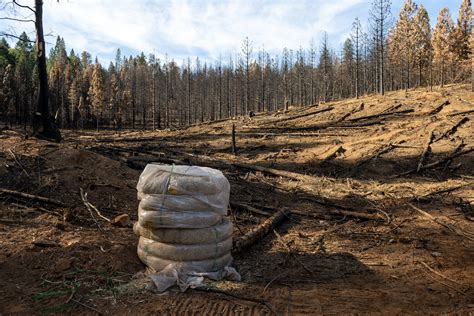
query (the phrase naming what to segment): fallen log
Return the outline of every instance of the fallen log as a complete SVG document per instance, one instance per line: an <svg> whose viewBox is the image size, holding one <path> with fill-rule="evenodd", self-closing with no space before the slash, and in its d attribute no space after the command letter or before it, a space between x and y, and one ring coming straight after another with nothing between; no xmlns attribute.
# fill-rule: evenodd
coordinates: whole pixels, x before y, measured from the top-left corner
<svg viewBox="0 0 474 316"><path fill-rule="evenodd" d="M365 220L383 220L384 218L380 215L378 214L364 213L352 211L342 210L328 210L327 213L317 213L319 214L308 213L297 211L292 211L292 214L318 219L325 219L327 215L332 216L339 216L355 218Z"/></svg>
<svg viewBox="0 0 474 316"><path fill-rule="evenodd" d="M245 137L257 137L261 136L266 137L308 137L329 136L348 136L348 134L334 133L326 133L318 132L314 133L288 132L283 131L279 133L277 132L267 132L269 133L261 132L244 132L236 133L236 136ZM217 136L229 136L232 134L220 134Z"/></svg>
<svg viewBox="0 0 474 316"><path fill-rule="evenodd" d="M381 112L383 113L392 112L400 108L403 105L400 103L397 104L389 107L383 111Z"/></svg>
<svg viewBox="0 0 474 316"><path fill-rule="evenodd" d="M427 140L423 148L423 150L418 162L417 171L418 172L420 171L423 165L424 160L431 150L431 145L433 141L433 130L430 130Z"/></svg>
<svg viewBox="0 0 474 316"><path fill-rule="evenodd" d="M445 106L450 104L450 102L451 101L447 100L445 101L431 111L430 110L429 115L433 115L439 113Z"/></svg>
<svg viewBox="0 0 474 316"><path fill-rule="evenodd" d="M325 129L334 129L357 128L363 128L368 126L379 125L384 123L380 120L375 120L371 121L354 123L349 123L347 120L342 122L348 122L344 124L342 124L337 122L331 121L326 122L309 126L292 128L289 130L294 131L309 131Z"/></svg>
<svg viewBox="0 0 474 316"><path fill-rule="evenodd" d="M242 209L247 211L253 213L266 216L272 216L272 214L271 213L260 210L250 205L244 203L232 202L231 200L230 205L231 207L235 209Z"/></svg>
<svg viewBox="0 0 474 316"><path fill-rule="evenodd" d="M439 136L434 140L435 142L440 140L456 132L458 128L469 121L470 121L470 119L466 117L463 117L463 118L454 124L448 129Z"/></svg>
<svg viewBox="0 0 474 316"><path fill-rule="evenodd" d="M368 126L378 125L383 124L383 121L381 120L371 120L373 121L361 122L360 122L352 124L338 124L330 126L327 127L329 128L360 128Z"/></svg>
<svg viewBox="0 0 474 316"><path fill-rule="evenodd" d="M364 164L375 158L379 157L381 155L390 151L396 147L393 144L389 143L390 144L385 144L381 146L370 155L369 155L357 163L354 167L356 169L360 167Z"/></svg>
<svg viewBox="0 0 474 316"><path fill-rule="evenodd" d="M394 178L407 175L431 168L436 167L445 163L458 157L469 153L473 151L474 151L474 147L470 147L462 151L458 151L457 147L449 156L429 164L423 165L419 171L417 171L417 168L413 169L391 177L392 178Z"/></svg>
<svg viewBox="0 0 474 316"><path fill-rule="evenodd" d="M446 188L439 189L428 193L421 196L417 196L412 199L415 201L422 202L426 202L430 201L433 196L440 195L445 193L449 193L468 186L472 186L474 183L468 183L466 184L458 185Z"/></svg>
<svg viewBox="0 0 474 316"><path fill-rule="evenodd" d="M458 153L461 149L462 150L465 146L463 138L461 141L452 152L452 154ZM447 169L452 162L452 159L448 159L445 164L444 169L445 170Z"/></svg>
<svg viewBox="0 0 474 316"><path fill-rule="evenodd" d="M67 206L63 202L45 197L30 194L13 190L3 189L0 188L0 195L5 194L3 195L8 195L14 197L21 198L41 203L44 203L53 205L61 207L65 207Z"/></svg>
<svg viewBox="0 0 474 316"><path fill-rule="evenodd" d="M356 121L371 119L383 117L393 115L403 114L410 113L414 112L414 109L408 109L404 110L398 111L385 112L359 117L350 119L347 121L354 122L358 122Z"/></svg>
<svg viewBox="0 0 474 316"><path fill-rule="evenodd" d="M334 109L333 105L328 107L316 110L311 112L298 115L290 117L277 120L270 122L268 122L272 124L284 122L300 118L318 114L321 113L333 110Z"/></svg>
<svg viewBox="0 0 474 316"><path fill-rule="evenodd" d="M318 204L323 206L332 208L336 208L338 210L329 210L327 214L320 214L319 216L314 214L304 213L296 211L292 211L292 213L304 216L319 218L323 216L328 215L345 216L358 218L368 220L375 220L386 219L382 215L380 210L368 209L371 211L377 211L380 213L363 213L356 211L352 208L337 204L329 200L322 197L321 198L313 197L300 197L300 199L304 199Z"/></svg>
<svg viewBox="0 0 474 316"><path fill-rule="evenodd" d="M364 109L364 103L362 102L356 107L347 113L345 114L336 121L337 122L341 122L345 120L345 119L353 114L358 112Z"/></svg>
<svg viewBox="0 0 474 316"><path fill-rule="evenodd" d="M424 211L410 203L408 203L409 206L416 211L428 219L446 228L452 232L455 233L472 241L474 241L474 234L467 232L463 231L459 229L453 225L444 221L439 218L432 215Z"/></svg>
<svg viewBox="0 0 474 316"><path fill-rule="evenodd" d="M97 138L81 137L77 140L82 141L88 141L101 143L114 142L137 142L154 141L161 140L164 138L162 137L152 136L149 136L145 137L124 137L110 138L112 137L104 138Z"/></svg>
<svg viewBox="0 0 474 316"><path fill-rule="evenodd" d="M276 227L289 217L291 213L289 209L282 209L274 215L266 220L261 224L256 227L235 241L232 250L233 253L239 253L248 248L264 237Z"/></svg>
<svg viewBox="0 0 474 316"><path fill-rule="evenodd" d="M186 161L160 156L134 156L136 157L131 157L120 159L123 160L128 164L133 164L137 162L141 162L146 164L155 162L159 163L170 164L177 164L188 165L189 163L184 162Z"/></svg>
<svg viewBox="0 0 474 316"><path fill-rule="evenodd" d="M316 178L298 173L281 170L254 165L238 163L232 163L231 165L238 168L253 170L277 176L285 177L291 179L299 181L313 181L317 180Z"/></svg>
<svg viewBox="0 0 474 316"><path fill-rule="evenodd" d="M459 112L454 112L447 115L449 117L468 114L474 113L474 109L470 109L472 110L468 110Z"/></svg>
<svg viewBox="0 0 474 316"><path fill-rule="evenodd" d="M346 150L341 146L337 146L335 147L329 151L329 152L322 161L322 163L325 163L330 161L336 158L338 154L341 154L345 152Z"/></svg>

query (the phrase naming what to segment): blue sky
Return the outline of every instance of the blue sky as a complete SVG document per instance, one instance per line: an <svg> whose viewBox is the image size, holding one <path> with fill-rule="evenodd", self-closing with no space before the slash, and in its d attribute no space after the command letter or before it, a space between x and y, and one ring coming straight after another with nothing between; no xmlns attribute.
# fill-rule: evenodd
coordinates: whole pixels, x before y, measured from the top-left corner
<svg viewBox="0 0 474 316"><path fill-rule="evenodd" d="M353 20L358 16L364 26L368 17L371 0L215 0L209 1L195 0L61 0L44 0L44 31L54 35L47 38L50 47L55 41L55 36L59 35L65 38L68 51L72 48L78 53L85 50L98 57L102 64L114 59L117 48L121 48L123 55L135 55L143 51L147 55L152 52L163 59L167 56L180 62L186 58L199 56L202 60L215 61L221 55L226 61L228 56L239 52L243 40L247 35L252 42L255 52L262 48L274 55L279 55L284 47L295 49L308 47L311 40L318 46L324 31L328 33L329 42L333 48L338 49L349 34ZM461 0L421 0L414 2L424 5L428 11L433 27L439 10L444 6L448 6L455 20ZM0 20L0 31L15 31L17 35L24 29L34 38L33 25L24 24L10 24ZM404 0L392 0L392 16L396 18ZM20 3L32 5L32 0L19 0ZM7 13L4 9L0 16Z"/></svg>

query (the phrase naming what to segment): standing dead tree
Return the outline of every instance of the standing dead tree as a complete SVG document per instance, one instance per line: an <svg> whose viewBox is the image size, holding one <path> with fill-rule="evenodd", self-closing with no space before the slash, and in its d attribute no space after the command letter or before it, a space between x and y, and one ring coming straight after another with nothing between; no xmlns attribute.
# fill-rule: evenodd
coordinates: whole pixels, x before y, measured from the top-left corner
<svg viewBox="0 0 474 316"><path fill-rule="evenodd" d="M391 0L373 0L372 7L370 14L370 18L373 32L375 36L378 56L377 60L379 67L378 66L379 88L379 93L384 96L385 88L385 51L386 39L389 27L389 22L391 11Z"/></svg>
<svg viewBox="0 0 474 316"><path fill-rule="evenodd" d="M42 130L38 134L48 139L52 139L58 142L61 140L61 135L59 130L53 121L50 114L49 103L48 82L46 64L46 51L43 28L43 0L35 0L35 4L34 9L30 6L18 3L18 0L12 0L10 4L14 12L16 7L34 14L34 20L30 19L26 19L6 18L20 22L34 22L36 34L36 59L38 70L38 78L39 86L37 110L34 116L33 125L35 132L35 134L41 124ZM19 38L12 34L2 33L0 35L10 37Z"/></svg>

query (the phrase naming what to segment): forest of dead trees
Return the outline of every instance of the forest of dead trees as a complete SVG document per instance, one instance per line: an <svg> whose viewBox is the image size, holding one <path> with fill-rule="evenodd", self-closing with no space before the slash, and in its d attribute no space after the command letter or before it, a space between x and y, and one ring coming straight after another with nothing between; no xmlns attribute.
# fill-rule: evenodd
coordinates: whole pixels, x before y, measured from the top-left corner
<svg viewBox="0 0 474 316"><path fill-rule="evenodd" d="M115 61L104 67L86 51L78 54L72 49L68 55L65 40L59 36L47 59L51 112L61 128L135 128L151 129L175 127L247 114L251 112L274 111L293 105L305 105L374 93L422 86L427 88L448 83L474 81L472 54L473 47L472 8L471 0L461 0L457 21L453 21L448 8L442 8L432 30L429 16L423 5L407 0L398 15L392 18L390 0L373 0L367 27L363 28L358 18L353 22L351 34L339 51L329 47L327 34L318 46L312 41L307 49L284 49L281 55L273 56L261 49L257 51L248 37L244 39L240 52L220 58L214 64L189 58L179 64L173 60L157 58L154 54L125 57L117 50ZM35 49L26 33L22 33L14 47L10 47L4 37L0 41L0 116L6 126L21 125L25 128L31 124L38 96L38 80Z"/></svg>

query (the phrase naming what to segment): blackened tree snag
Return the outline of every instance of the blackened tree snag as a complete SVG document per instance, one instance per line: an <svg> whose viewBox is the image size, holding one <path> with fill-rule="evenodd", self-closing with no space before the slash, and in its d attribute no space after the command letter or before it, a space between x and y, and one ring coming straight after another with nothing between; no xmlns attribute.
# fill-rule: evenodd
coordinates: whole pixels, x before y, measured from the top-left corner
<svg viewBox="0 0 474 316"><path fill-rule="evenodd" d="M40 133L40 135L56 140L58 143L61 139L61 135L59 130L54 122L52 122L49 109L48 86L48 82L46 68L45 43L43 29L43 0L35 0L35 27L37 35L36 45L37 61L39 80L39 92L37 110L41 116L41 122L43 130Z"/></svg>

